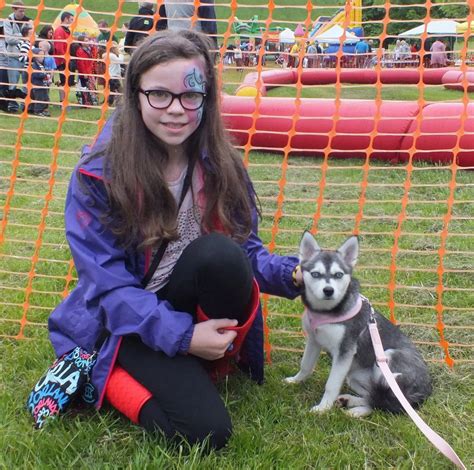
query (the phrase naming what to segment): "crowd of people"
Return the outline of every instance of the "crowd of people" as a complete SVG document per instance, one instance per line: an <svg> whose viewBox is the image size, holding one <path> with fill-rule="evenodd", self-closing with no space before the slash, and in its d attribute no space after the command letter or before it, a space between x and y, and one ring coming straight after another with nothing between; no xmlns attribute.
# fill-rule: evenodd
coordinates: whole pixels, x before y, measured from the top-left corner
<svg viewBox="0 0 474 470"><path fill-rule="evenodd" d="M58 91L59 104L64 103L67 90L75 92L77 105L86 107L99 104L102 95L110 107L114 105L121 90L126 65L135 48L154 30L173 29L193 29L207 34L217 50L217 31L213 1L209 0L199 7L195 17L195 6L190 2L178 3L165 1L160 7L159 14L155 20L155 3L141 2L136 16L122 26L121 34L112 34L108 22L101 18L97 23L99 34L95 37L82 33L71 38L71 26L75 20L74 14L66 10L60 15L60 26L44 25L38 33L34 31L32 18L27 17L23 0L15 0L12 4L12 13L0 22L0 110L12 113L23 111L24 100L28 95L28 81L30 92L31 103L27 111L34 115L49 116L50 88L54 86ZM317 39L298 39L292 44L267 44L262 52L262 43L256 38L239 38L227 45L223 58L224 64L233 66L239 71L243 71L244 67L265 66L269 56L281 67L295 68L300 65L305 68L333 67L340 61L342 67L370 68L380 63L382 67L400 67L417 66L420 62L420 52L416 41L409 43L404 39L398 39L392 48L377 52L373 39L360 38L350 51L339 55L340 44L320 44ZM445 41L438 39L424 53L425 67L442 67L448 64Z"/></svg>
<svg viewBox="0 0 474 470"><path fill-rule="evenodd" d="M0 41L0 109L9 113L17 113L24 110L24 100L28 95L28 81L30 85L30 104L26 112L40 116L49 116L50 88L54 85L58 90L59 103L64 103L67 86L76 90L77 104L84 105L98 104L97 77L105 75L104 64L109 64L109 76L107 84L102 77L102 85L106 85L109 92L109 105L113 104L115 96L120 90L120 81L123 75L119 65L124 64L124 56L118 49L118 43L113 41L107 52L107 36L110 32L106 21L102 20L98 23L101 33L96 39L83 34L71 39L71 27L75 18L72 13L65 11L60 15L60 25L55 28L51 25L44 25L36 35L33 26L33 21L25 14L25 6L21 0L17 0L12 3L12 13L1 22Z"/></svg>
<svg viewBox="0 0 474 470"><path fill-rule="evenodd" d="M224 64L234 66L240 72L245 67L260 65L264 66L269 58L273 58L276 64L283 68L297 68L300 64L304 68L334 68L340 60L341 67L352 68L372 68L379 64L385 68L394 68L417 67L423 58L423 65L428 68L444 67L450 64L445 41L439 38L425 48L425 52L421 54L419 41L414 40L410 42L404 39L397 39L390 47L378 49L373 39L368 39L361 37L356 43L349 46L344 46L342 54L339 54L340 43L329 44L319 43L317 39L298 39L292 44L277 44L276 48L266 47L264 53L260 55L261 45L254 38L244 39L237 39L226 47L226 52L224 56Z"/></svg>
<svg viewBox="0 0 474 470"><path fill-rule="evenodd" d="M208 34L214 41L217 33L215 12L212 0L198 8L199 21L192 23L195 6L191 3L178 4L166 2L160 7L160 18L156 23L154 19L156 4L151 2L140 2L138 13L129 23L124 23L121 30L122 36L120 41L117 34L112 34L108 23L104 18L97 21L99 33L96 37L85 33L76 34L71 39L71 27L75 20L75 15L67 10L61 13L59 26L45 25L37 34L34 30L33 20L25 14L25 6L22 0L16 0L11 4L12 12L6 19L0 19L0 110L10 113L18 113L24 110L24 101L29 92L31 105L27 108L28 113L43 116L49 116L50 89L54 86L58 91L59 104L65 103L67 89L75 91L77 104L82 107L86 107L99 104L102 95L112 107L121 91L126 65L135 49L153 30L189 28Z"/></svg>

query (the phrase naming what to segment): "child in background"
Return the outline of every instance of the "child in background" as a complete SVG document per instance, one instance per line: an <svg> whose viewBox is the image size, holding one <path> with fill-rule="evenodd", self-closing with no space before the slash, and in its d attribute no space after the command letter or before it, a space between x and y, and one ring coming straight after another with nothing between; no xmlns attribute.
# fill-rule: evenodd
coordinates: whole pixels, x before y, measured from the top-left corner
<svg viewBox="0 0 474 470"><path fill-rule="evenodd" d="M51 74L47 73L43 64L44 60L44 51L38 48L33 48L32 51L33 55L31 67L31 82L32 86L31 93L31 102L28 108L28 113L38 116L51 116L48 111L49 95L49 87L51 83Z"/></svg>
<svg viewBox="0 0 474 470"><path fill-rule="evenodd" d="M27 93L26 85L28 80L28 74L27 69L29 62L29 53L32 46L32 42L30 38L33 30L32 24L28 21L21 29L22 40L17 46L19 50L19 55L18 59L24 69L21 74L23 84L25 85L23 89L24 92Z"/></svg>
<svg viewBox="0 0 474 470"><path fill-rule="evenodd" d="M121 92L121 87L122 69L121 67L124 62L124 56L119 52L119 48L117 42L113 42L108 55L106 51L102 55L102 59L107 65L108 63L109 80L108 84L109 88L108 105L112 106L117 98L117 94Z"/></svg>
<svg viewBox="0 0 474 470"><path fill-rule="evenodd" d="M77 43L77 47L75 51L77 68L80 88L80 98L79 105L88 106L97 105L98 101L96 91L96 81L93 75L94 71L94 66L93 47L90 43L85 35L79 35Z"/></svg>
<svg viewBox="0 0 474 470"><path fill-rule="evenodd" d="M37 41L37 47L43 51L44 53L44 61L43 63L45 70L49 71L53 73L57 68L56 63L53 57L50 55L52 50L51 44L49 41L45 40L39 40L41 41Z"/></svg>
<svg viewBox="0 0 474 470"><path fill-rule="evenodd" d="M51 43L47 40L42 40L38 42L38 48L42 50L44 54L44 58L43 65L46 73L49 73L51 78L51 83L55 74L54 73L57 69L56 62L50 53L53 49ZM48 109L49 105L42 111L47 114L49 113ZM48 87L47 91L48 97L48 101L50 101L50 91Z"/></svg>

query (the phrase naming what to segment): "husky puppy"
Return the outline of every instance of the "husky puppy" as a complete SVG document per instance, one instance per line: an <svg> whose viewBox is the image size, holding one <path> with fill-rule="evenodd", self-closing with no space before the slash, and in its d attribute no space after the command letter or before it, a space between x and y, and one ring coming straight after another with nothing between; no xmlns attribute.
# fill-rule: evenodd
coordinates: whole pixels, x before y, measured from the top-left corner
<svg viewBox="0 0 474 470"><path fill-rule="evenodd" d="M310 376L318 360L322 349L331 355L332 365L321 402L312 408L311 412L322 412L330 409L335 403L348 409L348 413L355 417L368 416L374 408L398 413L404 410L388 385L377 365L368 327L372 311L375 316L389 366L407 400L416 408L432 393L431 380L425 362L411 341L398 328L372 308L367 300L359 294L359 283L351 274L357 261L359 248L357 236L353 236L347 239L337 251L322 250L309 232L305 232L300 243L300 263L304 281L303 302L306 308L303 317L303 327L306 333L306 344L299 371L295 376L286 378L287 383L300 383ZM344 381L355 394L340 395Z"/></svg>

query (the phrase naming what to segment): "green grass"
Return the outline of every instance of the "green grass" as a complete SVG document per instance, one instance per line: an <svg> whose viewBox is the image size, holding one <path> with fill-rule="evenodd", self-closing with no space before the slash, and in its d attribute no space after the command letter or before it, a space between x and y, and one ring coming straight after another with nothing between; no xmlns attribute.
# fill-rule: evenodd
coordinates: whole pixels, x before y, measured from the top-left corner
<svg viewBox="0 0 474 470"><path fill-rule="evenodd" d="M449 463L430 445L407 417L376 413L363 420L351 420L339 409L317 417L307 411L321 397L329 369L329 359L324 357L317 372L303 385L285 386L281 379L296 372L304 342L300 327L301 303L277 298L264 299L272 348L266 383L260 388L237 374L220 386L234 422L234 435L226 450L205 455L199 446L175 448L129 424L113 410L74 412L48 425L43 431L34 431L24 406L29 390L54 358L47 336L46 321L51 310L74 285L74 271L70 271L70 255L63 232L63 205L70 173L76 163L81 146L93 140L101 114L100 110L72 109L60 128L60 109L52 107L52 119L29 118L23 122L16 116L0 114L0 201L3 206L10 188L13 192L8 206L0 217L0 222L8 220L0 253L0 469L84 468L295 469L449 469ZM322 246L335 247L358 227L362 250L357 271L364 292L386 316L393 314L405 332L415 340L427 360L434 379L434 393L421 410L422 417L455 448L468 467L474 466L473 342L474 226L472 215L474 188L472 172L416 162L415 167L360 160L327 160L250 152L244 156L262 204L263 216L260 235L278 254L296 253L302 230L314 228ZM302 97L374 99L376 88L343 84L338 92L334 86L304 87ZM281 23L305 20L306 12L302 0L296 0L277 7L274 17ZM417 100L420 92L416 86L382 86L382 99ZM263 20L269 15L262 2L239 1L238 17L245 20L257 13ZM425 87L425 101L457 101L464 95L437 87ZM232 94L245 75L226 69L223 76L224 90ZM109 0L85 0L83 5L90 10L114 13L116 3ZM440 319L455 368L445 366L437 323ZM268 96L295 96L295 87L282 87L271 91ZM220 33L225 31L229 8L220 7ZM57 13L44 10L41 21L50 22ZM410 184L406 209L402 204L407 178ZM136 3L124 3L124 12L135 13ZM47 7L61 7L65 2L46 0ZM451 215L446 238L443 231L447 213ZM324 14L325 0L311 18ZM18 166L14 166L16 144L20 144ZM449 205L450 183L454 182L453 203ZM442 303L442 318L437 316L437 302ZM27 321L22 331L20 322L25 312ZM357 219L362 199L362 220ZM21 330L26 340L15 339ZM57 100L57 92L52 90L52 101ZM393 265L396 269L394 279L390 278ZM45 198L52 189L52 200ZM396 308L389 309L392 298ZM447 251L440 257L443 245ZM363 182L368 182L363 195Z"/></svg>
<svg viewBox="0 0 474 470"><path fill-rule="evenodd" d="M0 352L10 360L2 368L2 381L0 431L0 468L72 468L93 468L242 469L347 469L351 468L446 469L452 468L428 443L407 417L376 413L364 420L353 420L337 409L318 417L307 412L321 395L328 369L328 361L324 357L319 371L303 385L287 386L282 383L282 378L295 372L298 365L296 356L285 353L275 353L273 365L267 368L267 380L263 386L255 386L242 377L235 376L219 386L234 420L234 436L225 450L205 455L200 447L171 447L159 439L147 435L111 410L70 413L63 418L50 423L43 431L33 431L30 419L22 408L28 389L52 359L48 346L44 341L18 343L7 341L0 345ZM432 367L436 391L421 411L422 415L438 433L450 441L469 468L474 462L471 442L473 409L472 394L472 370L462 366L453 373L442 367Z"/></svg>

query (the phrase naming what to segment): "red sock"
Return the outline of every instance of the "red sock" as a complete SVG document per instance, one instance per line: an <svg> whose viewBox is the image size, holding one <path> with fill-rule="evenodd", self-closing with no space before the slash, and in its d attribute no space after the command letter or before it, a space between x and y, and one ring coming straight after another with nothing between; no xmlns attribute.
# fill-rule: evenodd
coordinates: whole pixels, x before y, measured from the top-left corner
<svg viewBox="0 0 474 470"><path fill-rule="evenodd" d="M106 387L105 396L111 405L130 419L133 423L138 424L139 420L139 414L143 405L153 396L150 392L123 369L116 364L110 376Z"/></svg>

